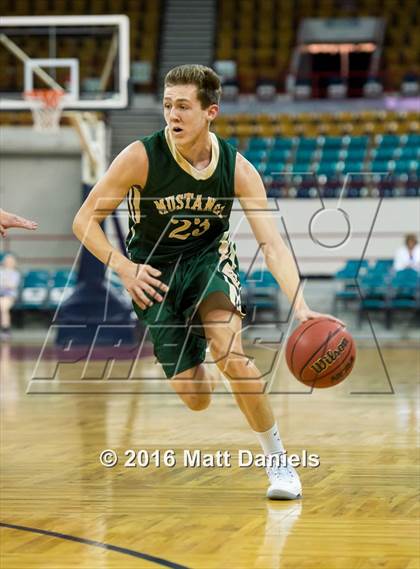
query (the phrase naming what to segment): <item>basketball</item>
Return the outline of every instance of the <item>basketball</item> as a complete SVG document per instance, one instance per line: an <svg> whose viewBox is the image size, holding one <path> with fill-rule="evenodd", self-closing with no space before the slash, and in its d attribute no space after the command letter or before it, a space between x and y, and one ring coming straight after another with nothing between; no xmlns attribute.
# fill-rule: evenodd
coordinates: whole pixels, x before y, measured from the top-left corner
<svg viewBox="0 0 420 569"><path fill-rule="evenodd" d="M354 366L356 350L352 336L340 322L331 318L315 318L307 321L296 328L286 344L286 358L289 369L296 379L306 385L317 388L323 388L332 387L342 382L350 373Z"/></svg>

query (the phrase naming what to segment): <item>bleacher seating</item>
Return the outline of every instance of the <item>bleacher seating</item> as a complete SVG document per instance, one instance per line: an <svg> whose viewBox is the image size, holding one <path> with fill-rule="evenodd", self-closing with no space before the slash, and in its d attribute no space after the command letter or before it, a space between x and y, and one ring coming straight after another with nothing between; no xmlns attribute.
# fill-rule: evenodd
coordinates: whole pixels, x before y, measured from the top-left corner
<svg viewBox="0 0 420 569"><path fill-rule="evenodd" d="M343 268L336 272L335 279L340 282L341 288L335 293L332 313L335 313L341 303L346 307L350 304L357 302L360 298L357 286L356 279L357 278L366 274L369 265L367 259L349 259Z"/></svg>
<svg viewBox="0 0 420 569"><path fill-rule="evenodd" d="M47 317L49 322L52 315L59 305L67 299L73 292L77 284L77 273L68 268L61 268L56 270L38 269L32 269L23 273L17 299L12 308L12 313L19 328L23 325L25 316L30 313L35 313L42 317ZM105 278L106 286L110 285L110 290L116 291L118 295L124 297L131 306L132 300L128 292L124 287L118 275L111 271L106 273Z"/></svg>
<svg viewBox="0 0 420 569"><path fill-rule="evenodd" d="M369 273L369 272L360 279L360 287L361 297L359 303L359 326L361 325L363 317L367 312L378 311L383 313L386 319L386 326L389 328L388 314L389 316L388 303L389 290L388 285L389 279L387 274L381 273Z"/></svg>
<svg viewBox="0 0 420 569"><path fill-rule="evenodd" d="M27 271L22 275L21 284L16 302L11 311L19 316L19 323L22 324L25 313L29 312L48 313L56 309L60 302L64 301L72 292L76 284L76 275L68 268L57 269L59 270L33 269Z"/></svg>
<svg viewBox="0 0 420 569"><path fill-rule="evenodd" d="M373 17L386 18L387 25L383 52L382 81L386 90L398 90L409 72L415 79L419 74L418 52L419 46L416 30L420 22L419 10L416 3L411 0L402 0L398 2L391 0L365 0L361 2L333 2L329 0L308 0L297 2L290 0L266 0L259 2L252 0L219 0L216 33L215 59L235 61L237 65L237 75L241 92L255 92L257 84L262 81L275 83L279 91L285 91L285 82L296 40L297 29L302 18Z"/></svg>
<svg viewBox="0 0 420 569"><path fill-rule="evenodd" d="M345 266L336 273L335 278L342 281L346 282L366 273L369 265L368 261L365 259L351 259L346 262Z"/></svg>
<svg viewBox="0 0 420 569"><path fill-rule="evenodd" d="M351 198L370 197L419 196L420 156L419 113L367 111L359 113L317 114L303 114L291 117L287 115L221 115L215 123L214 129L218 134L234 142L235 147L256 167L262 177L270 197L293 197L307 198L316 197L320 194L326 197L338 197L345 179L345 195Z"/></svg>
<svg viewBox="0 0 420 569"><path fill-rule="evenodd" d="M388 317L388 327L391 327L393 315L397 312L404 311L409 311L415 314L419 312L420 308L420 277L418 273L411 269L406 269L396 273L392 279L391 284L391 292L389 296Z"/></svg>
<svg viewBox="0 0 420 569"><path fill-rule="evenodd" d="M51 277L51 284L49 291L47 305L48 309L56 309L60 302L64 302L72 293L76 284L76 274L69 269L59 269Z"/></svg>
<svg viewBox="0 0 420 569"><path fill-rule="evenodd" d="M50 273L46 270L31 270L26 273L23 278L23 282L19 298L15 305L15 309L19 308L23 310L32 309L38 309L46 304L48 296L50 277Z"/></svg>
<svg viewBox="0 0 420 569"><path fill-rule="evenodd" d="M367 312L381 312L385 319L385 324L388 329L392 326L393 315L400 311L410 311L415 315L420 313L420 275L416 270L409 269L393 272L393 259L378 259L373 263L369 264L366 260L349 260L342 269L336 272L335 277L340 287L335 293L333 310L335 314L341 302L345 307L349 304L358 306L358 317L360 326Z"/></svg>

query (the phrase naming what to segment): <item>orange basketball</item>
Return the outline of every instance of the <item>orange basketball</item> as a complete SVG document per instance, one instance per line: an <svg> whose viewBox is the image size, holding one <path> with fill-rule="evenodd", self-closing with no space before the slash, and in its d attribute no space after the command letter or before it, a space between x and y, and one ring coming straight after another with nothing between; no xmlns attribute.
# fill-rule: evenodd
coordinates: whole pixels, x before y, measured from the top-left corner
<svg viewBox="0 0 420 569"><path fill-rule="evenodd" d="M311 387L320 388L332 387L343 381L350 373L354 365L356 352L354 341L351 335L341 323L331 318L316 318L307 321L296 328L288 340L286 348L286 360L291 373L301 382Z"/></svg>

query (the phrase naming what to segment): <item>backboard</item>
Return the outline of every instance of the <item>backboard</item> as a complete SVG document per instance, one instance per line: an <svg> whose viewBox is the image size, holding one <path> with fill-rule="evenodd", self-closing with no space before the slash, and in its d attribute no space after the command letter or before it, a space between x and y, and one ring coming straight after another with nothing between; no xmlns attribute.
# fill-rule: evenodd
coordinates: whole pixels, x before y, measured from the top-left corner
<svg viewBox="0 0 420 569"><path fill-rule="evenodd" d="M0 77L0 110L30 110L30 102L25 99L25 92L43 88L62 88L66 93L64 104L65 108L76 110L102 110L124 108L128 105L128 84L130 68L129 45L129 18L125 15L97 15L81 16L25 16L0 18L0 66L2 70Z"/></svg>

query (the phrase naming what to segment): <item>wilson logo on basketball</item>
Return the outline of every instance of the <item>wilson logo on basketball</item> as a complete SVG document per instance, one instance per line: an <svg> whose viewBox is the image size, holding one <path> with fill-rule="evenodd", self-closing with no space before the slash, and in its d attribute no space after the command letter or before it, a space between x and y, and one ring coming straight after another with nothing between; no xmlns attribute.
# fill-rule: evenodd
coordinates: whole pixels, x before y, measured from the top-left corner
<svg viewBox="0 0 420 569"><path fill-rule="evenodd" d="M346 338L343 338L334 350L328 350L325 355L324 355L313 363L310 367L318 374L327 369L330 365L334 363L337 358L341 356L349 342Z"/></svg>

